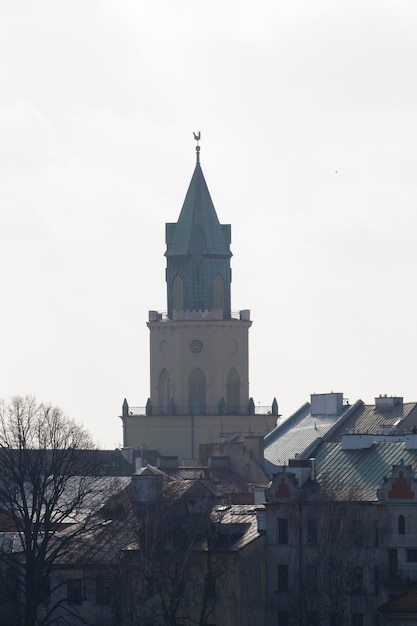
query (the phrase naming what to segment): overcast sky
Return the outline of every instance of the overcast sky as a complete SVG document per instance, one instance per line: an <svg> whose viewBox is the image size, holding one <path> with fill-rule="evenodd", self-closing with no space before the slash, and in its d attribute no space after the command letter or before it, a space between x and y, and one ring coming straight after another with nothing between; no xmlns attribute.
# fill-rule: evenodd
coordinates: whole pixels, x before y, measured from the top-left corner
<svg viewBox="0 0 417 626"><path fill-rule="evenodd" d="M369 403L380 393L403 395L405 400L417 401L416 354L417 185L416 180L417 110L417 3L413 0L279 0L263 1L129 0L3 1L0 7L0 269L1 319L0 396L33 394L40 400L60 405L71 416L85 424L103 448L122 443L120 412L124 396L133 406L144 406L149 393L149 332L146 326L149 309L165 310L165 223L177 220L195 164L193 130L201 130L201 164L221 223L232 223L232 310L250 308L253 325L250 331L250 393L256 404L267 405L276 395L280 413L289 416L315 392L341 391L352 402L360 398Z"/></svg>

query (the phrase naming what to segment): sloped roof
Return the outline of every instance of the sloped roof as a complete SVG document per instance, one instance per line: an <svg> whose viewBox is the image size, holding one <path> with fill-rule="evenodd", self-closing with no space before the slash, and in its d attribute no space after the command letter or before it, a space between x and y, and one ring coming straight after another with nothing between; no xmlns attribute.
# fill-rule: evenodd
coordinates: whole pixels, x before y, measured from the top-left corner
<svg viewBox="0 0 417 626"><path fill-rule="evenodd" d="M217 491L225 495L240 493L248 493L251 481L228 469L213 467L177 467L175 468L164 468L164 472L174 480L201 480L207 476L214 487L218 487Z"/></svg>
<svg viewBox="0 0 417 626"><path fill-rule="evenodd" d="M294 458L298 455L302 459L304 453L317 441L326 436L333 427L346 416L347 412L352 410L351 406L344 407L339 414L334 416L312 415L310 403L306 403L295 413L281 425L277 427L265 437L265 448L264 453L266 470L271 474L276 471L277 466L282 466L287 464L289 459Z"/></svg>
<svg viewBox="0 0 417 626"><path fill-rule="evenodd" d="M355 404L346 406L337 416L323 416L311 414L311 406L308 402L283 423L265 437L265 468L271 475L277 471L277 467L287 464L289 458L307 458L312 456L316 444L323 440L335 442L341 442L343 435L347 432L352 432L378 434L383 427L395 428L397 433L407 431L417 426L417 402L405 403L400 402L391 407L381 409L373 405L366 405L359 399Z"/></svg>
<svg viewBox="0 0 417 626"><path fill-rule="evenodd" d="M69 475L100 476L117 476L130 475L132 472L132 466L123 456L120 450L80 449L65 449L61 450L43 449L20 449L0 448L0 461L8 463L6 455L12 455L13 462L24 462L24 467L28 468L33 467L37 463L42 463L42 467L50 467L52 471L66 471Z"/></svg>
<svg viewBox="0 0 417 626"><path fill-rule="evenodd" d="M143 514L149 514L148 509L136 507L132 502L127 489L124 493L125 498L119 503L123 506L113 514L104 519L98 515L95 524L79 536L60 557L56 565L65 566L80 564L100 565L109 564L123 551L134 551L139 549L138 530ZM256 507L243 505L224 505L214 504L210 509L210 549L219 552L236 552L261 536L257 526ZM173 524L178 523L183 519L180 511L169 505L176 502L180 505L183 495L196 497L210 495L210 486L207 481L167 481L163 483L164 499L158 503L165 503L170 509ZM207 536L196 542L193 549L200 551L206 551L208 547ZM214 497L211 501L216 502Z"/></svg>
<svg viewBox="0 0 417 626"><path fill-rule="evenodd" d="M390 408L379 409L374 405L358 404L356 410L349 415L343 423L343 427L335 430L329 435L329 440L334 441L341 441L342 435L347 431L355 431L361 433L366 433L377 434L380 429L385 426L395 427L398 431L406 429L410 431L413 426L417 426L417 402L399 403Z"/></svg>
<svg viewBox="0 0 417 626"><path fill-rule="evenodd" d="M374 442L371 448L343 450L341 442L320 442L314 452L314 456L316 460L316 471L317 481L332 489L342 497L348 492L357 500L372 501L377 501L377 490L381 487L384 477L388 477L392 470L392 466L401 464L410 465L415 472L417 468L417 449L406 449L405 442L383 442Z"/></svg>
<svg viewBox="0 0 417 626"><path fill-rule="evenodd" d="M197 163L188 189L180 215L177 223L173 225L172 235L167 243L166 256L197 254L209 254L230 257L231 255L229 244L225 237L224 231L218 219L200 164Z"/></svg>
<svg viewBox="0 0 417 626"><path fill-rule="evenodd" d="M219 552L235 552L245 547L262 535L258 530L256 510L260 506L236 505L220 505L212 509L211 518L214 525L215 533L210 543L210 549ZM207 549L207 545L201 544L200 549Z"/></svg>
<svg viewBox="0 0 417 626"><path fill-rule="evenodd" d="M400 613L404 612L413 614L417 614L417 587L400 596L390 601L381 606L379 609L382 612L389 612Z"/></svg>

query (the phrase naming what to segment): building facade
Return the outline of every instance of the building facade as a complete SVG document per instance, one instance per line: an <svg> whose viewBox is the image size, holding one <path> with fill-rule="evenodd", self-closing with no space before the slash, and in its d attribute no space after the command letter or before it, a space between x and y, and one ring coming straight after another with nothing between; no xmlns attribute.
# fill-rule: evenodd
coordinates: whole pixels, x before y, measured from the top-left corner
<svg viewBox="0 0 417 626"><path fill-rule="evenodd" d="M417 587L417 451L416 403L403 403L403 398L380 396L372 406L360 402L339 410L324 434L326 415L314 415L317 428L323 428L323 439L318 438L311 445L309 436L302 435L309 445L305 450L276 469L266 495L266 527L267 623L282 626L322 625L327 626L389 626L395 623L411 623L416 614L415 591ZM312 419L305 408L294 420L294 429L299 429L301 423ZM286 430L283 434L283 445L288 434ZM278 446L279 437L272 444Z"/></svg>

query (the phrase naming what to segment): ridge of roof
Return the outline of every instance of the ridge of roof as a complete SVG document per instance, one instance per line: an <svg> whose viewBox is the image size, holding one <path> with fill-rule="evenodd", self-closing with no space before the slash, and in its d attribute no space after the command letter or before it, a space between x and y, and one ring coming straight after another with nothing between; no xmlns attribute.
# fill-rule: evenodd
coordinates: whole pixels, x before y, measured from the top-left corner
<svg viewBox="0 0 417 626"><path fill-rule="evenodd" d="M306 416L309 412L311 408L311 404L307 402L298 409L298 410L285 420L282 424L278 425L269 433L264 437L264 447L266 447L273 443L277 437L287 430L295 426L297 422Z"/></svg>

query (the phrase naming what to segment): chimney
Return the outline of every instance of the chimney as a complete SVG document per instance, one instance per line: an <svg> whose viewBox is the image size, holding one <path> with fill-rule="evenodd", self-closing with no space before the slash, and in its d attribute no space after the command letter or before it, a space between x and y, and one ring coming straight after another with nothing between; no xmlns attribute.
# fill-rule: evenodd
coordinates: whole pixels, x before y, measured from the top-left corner
<svg viewBox="0 0 417 626"><path fill-rule="evenodd" d="M257 521L257 528L258 532L265 532L266 530L266 512L264 507L258 507L255 509Z"/></svg>
<svg viewBox="0 0 417 626"><path fill-rule="evenodd" d="M142 473L132 475L131 479L132 497L133 502L138 503L156 502L162 497L162 475L154 475L146 472L146 470L141 470Z"/></svg>
<svg viewBox="0 0 417 626"><path fill-rule="evenodd" d="M388 396L385 394L375 398L375 409L379 410L383 410L390 409L398 405L403 406L403 397L392 396Z"/></svg>
<svg viewBox="0 0 417 626"><path fill-rule="evenodd" d="M332 393L318 394L311 394L311 415L313 416L317 415L324 416L336 416L343 410L343 393L338 393L330 392Z"/></svg>
<svg viewBox="0 0 417 626"><path fill-rule="evenodd" d="M309 459L310 465L310 473L311 471L310 477L311 481L315 481L316 479L316 458L313 457Z"/></svg>
<svg viewBox="0 0 417 626"><path fill-rule="evenodd" d="M179 467L179 463L178 456L160 456L157 460L157 464L160 469L175 469Z"/></svg>

